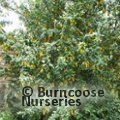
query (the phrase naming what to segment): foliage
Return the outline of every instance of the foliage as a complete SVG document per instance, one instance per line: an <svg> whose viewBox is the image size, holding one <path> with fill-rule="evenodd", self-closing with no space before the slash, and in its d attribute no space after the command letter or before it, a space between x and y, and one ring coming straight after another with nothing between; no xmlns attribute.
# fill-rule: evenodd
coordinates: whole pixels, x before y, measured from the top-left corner
<svg viewBox="0 0 120 120"><path fill-rule="evenodd" d="M119 16L119 1L117 0L113 1L109 0L76 0L72 1L62 0L36 0L34 2L31 0L26 4L24 3L19 6L14 7L15 12L19 14L20 18L24 23L27 31L20 30L16 30L10 33L5 33L1 26L0 31L0 42L2 50L2 54L1 59L5 60L5 67L0 68L0 76L5 75L11 82L10 86L11 90L9 93L8 98L9 107L13 108L14 103L10 103L13 99L18 98L18 94L22 87L26 85L43 84L48 83L48 86L61 86L63 87L68 86L72 86L76 83L81 84L86 84L100 86L104 86L108 91L111 95L111 90L113 90L112 96L115 93L114 99L119 97L119 92L120 66L119 49L120 37L119 33L120 29ZM93 105L89 103L86 107L82 109L83 111L76 112L75 115L69 116L67 107L65 110L57 108L53 113L49 119L52 120L60 119L64 120L71 119L81 119L93 119L97 120L98 119L115 120L119 114L117 103L111 102L109 101L108 103L104 102L104 103L99 110L98 105ZM39 115L35 112L30 109L23 112L19 112L20 116L22 113L22 119L39 119ZM11 9L11 6L7 2L3 2L2 6L8 9ZM114 109L110 109L110 105L114 107L115 103L115 114ZM34 116L35 113L36 118Z"/></svg>
<svg viewBox="0 0 120 120"><path fill-rule="evenodd" d="M60 107L55 110L55 109L50 111L45 109L42 111L36 108L27 108L23 110L18 112L16 116L17 116L17 120L37 120L41 119L48 120L80 120L88 120L86 119L93 120L98 120L102 119L107 120L119 120L120 116L120 103L116 100L114 100L110 98L110 99L98 104L99 103L88 103L82 108L77 109L69 107ZM15 117L14 119L12 118L10 113L5 113L7 112L3 113L0 119L1 120L15 120ZM48 113L49 111L50 113L50 114Z"/></svg>
<svg viewBox="0 0 120 120"><path fill-rule="evenodd" d="M8 112L4 112L0 113L0 120L16 120L12 118L14 118L12 114L11 113L7 111Z"/></svg>

